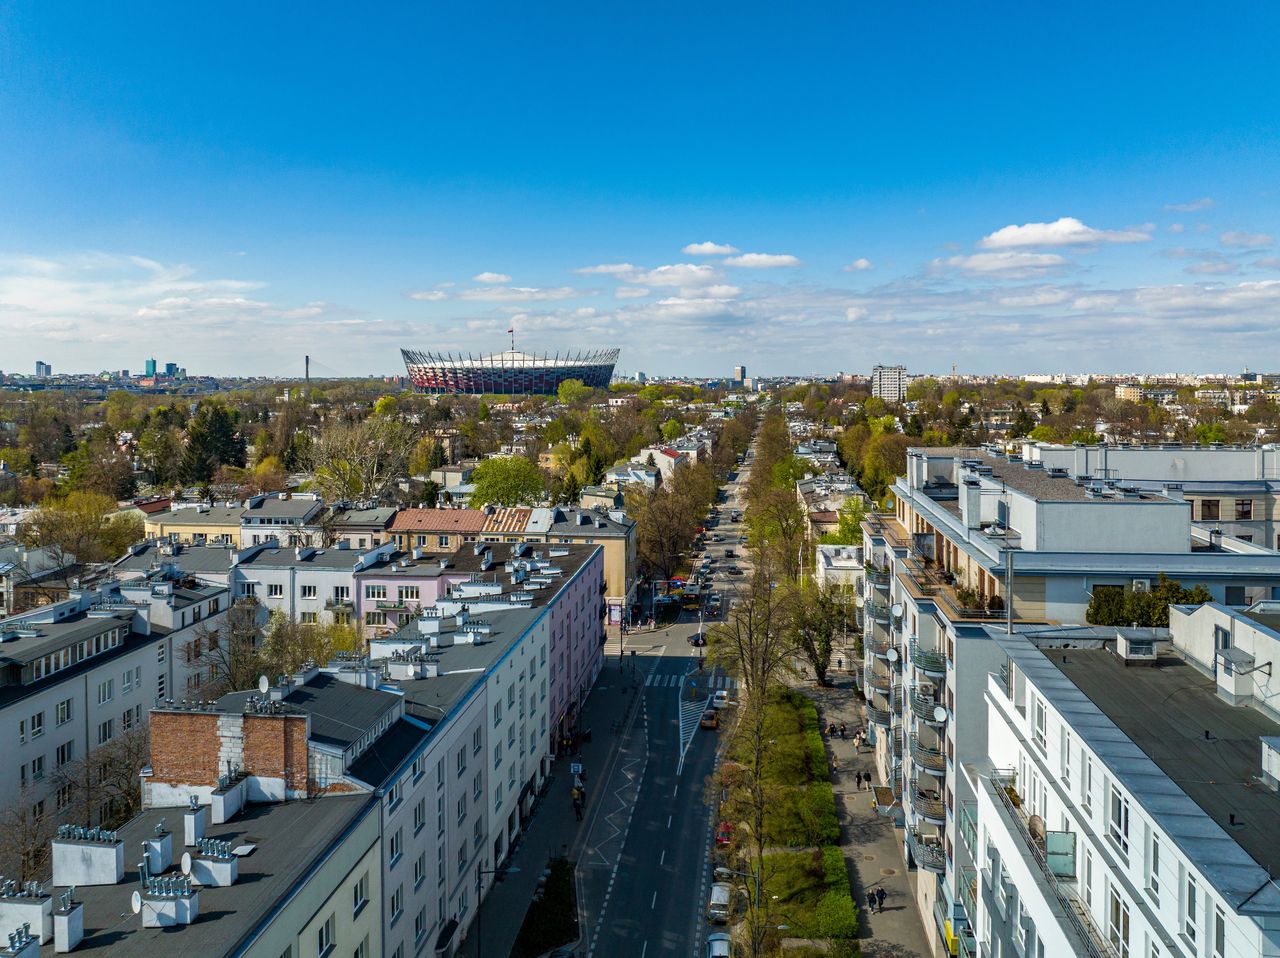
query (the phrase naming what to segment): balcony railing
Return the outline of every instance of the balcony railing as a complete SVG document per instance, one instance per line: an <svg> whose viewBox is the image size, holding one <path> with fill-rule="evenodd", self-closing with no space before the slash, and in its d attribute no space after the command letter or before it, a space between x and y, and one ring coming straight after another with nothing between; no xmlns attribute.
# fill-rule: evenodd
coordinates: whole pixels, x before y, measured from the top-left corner
<svg viewBox="0 0 1280 958"><path fill-rule="evenodd" d="M864 605L867 616L874 621L886 624L889 622L890 614L890 607L881 603L871 602Z"/></svg>
<svg viewBox="0 0 1280 958"><path fill-rule="evenodd" d="M867 719L868 723L876 725L886 728L890 727L892 720L892 716L889 711L880 709L868 704L866 707Z"/></svg>
<svg viewBox="0 0 1280 958"><path fill-rule="evenodd" d="M882 535L890 545L907 549L910 545L910 540L893 517L889 516L872 515L867 517L865 521L873 535Z"/></svg>
<svg viewBox="0 0 1280 958"><path fill-rule="evenodd" d="M940 677L945 676L947 668L947 662L945 654L941 652L921 649L918 639L912 639L910 646L910 657L915 666L928 674Z"/></svg>
<svg viewBox="0 0 1280 958"><path fill-rule="evenodd" d="M970 935L961 935L958 940L957 947L957 958L976 958L977 954L976 947L976 940Z"/></svg>
<svg viewBox="0 0 1280 958"><path fill-rule="evenodd" d="M391 600L378 600L374 606L380 610L402 610L406 608L406 604L405 600L399 599Z"/></svg>
<svg viewBox="0 0 1280 958"><path fill-rule="evenodd" d="M911 556L904 560L905 567L917 590L922 594L936 600L945 607L951 619L1001 620L1007 614L1002 610L990 610L984 607L972 607L961 604L955 586L949 582L942 572L933 566L926 567L917 557Z"/></svg>
<svg viewBox="0 0 1280 958"><path fill-rule="evenodd" d="M866 668L866 685L868 689L879 693L887 698L891 695L893 684L891 677L886 674L876 672L869 664Z"/></svg>
<svg viewBox="0 0 1280 958"><path fill-rule="evenodd" d="M963 802L958 804L957 811L957 817L959 824L959 829L962 841L972 856L977 858L977 837L976 806L974 802Z"/></svg>
<svg viewBox="0 0 1280 958"><path fill-rule="evenodd" d="M970 868L963 868L960 872L958 884L961 900L970 924L976 924L978 916L976 904L978 880L976 869Z"/></svg>
<svg viewBox="0 0 1280 958"><path fill-rule="evenodd" d="M920 766L936 776L945 775L946 765L946 754L940 750L922 745L916 735L911 735L911 741L912 759Z"/></svg>
<svg viewBox="0 0 1280 958"><path fill-rule="evenodd" d="M349 609L353 607L353 601L349 598L341 598L333 597L325 600L325 607L327 610L342 609Z"/></svg>
<svg viewBox="0 0 1280 958"><path fill-rule="evenodd" d="M1016 804L1008 792L1017 782L1012 771L992 774L990 781L993 792L1006 810L1022 840L1036 861L1047 884L1052 890L1059 903L1061 910L1084 946L1087 958L1120 958L1119 952L1114 948L1093 921L1084 905L1078 901L1072 889L1068 888L1049 866L1045 849L1031 834L1020 803Z"/></svg>
<svg viewBox="0 0 1280 958"><path fill-rule="evenodd" d="M912 708L917 719L933 726L944 726L947 720L945 713L940 719L936 714L937 708L943 705L942 701L930 694L923 692L919 686L912 688L911 697Z"/></svg>
<svg viewBox="0 0 1280 958"><path fill-rule="evenodd" d="M890 574L888 570L878 569L873 566L865 566L865 572L866 580L875 587L880 588L888 588L890 581Z"/></svg>
<svg viewBox="0 0 1280 958"><path fill-rule="evenodd" d="M934 844L924 841L916 830L912 829L907 831L907 840L910 851L918 866L927 870L940 874L946 871L947 858L944 848L939 844Z"/></svg>
<svg viewBox="0 0 1280 958"><path fill-rule="evenodd" d="M873 655L881 658L888 659L888 654L889 650L894 644L891 639L887 636L878 637L874 636L868 636L865 641L865 647L871 651Z"/></svg>
<svg viewBox="0 0 1280 958"><path fill-rule="evenodd" d="M946 806L942 800L926 793L919 788L917 784L913 781L913 804L917 813L927 821L939 825L945 825L946 817Z"/></svg>

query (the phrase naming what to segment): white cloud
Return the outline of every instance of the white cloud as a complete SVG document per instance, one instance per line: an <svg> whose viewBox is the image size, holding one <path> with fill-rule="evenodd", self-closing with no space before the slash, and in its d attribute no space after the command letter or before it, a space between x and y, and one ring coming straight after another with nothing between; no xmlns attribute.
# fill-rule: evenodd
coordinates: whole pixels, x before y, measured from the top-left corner
<svg viewBox="0 0 1280 958"><path fill-rule="evenodd" d="M456 295L457 299L484 302L525 302L562 300L581 295L590 295L590 291L583 291L568 287L546 288L492 286L466 290Z"/></svg>
<svg viewBox="0 0 1280 958"><path fill-rule="evenodd" d="M1063 303L1072 297L1067 290L1051 286L1044 286L999 297L997 301L1000 305L1015 308L1023 308L1055 305Z"/></svg>
<svg viewBox="0 0 1280 958"><path fill-rule="evenodd" d="M1254 249L1271 246L1275 240L1270 234L1262 233L1252 233L1240 231L1229 231L1221 234L1219 238L1222 244L1229 247Z"/></svg>
<svg viewBox="0 0 1280 958"><path fill-rule="evenodd" d="M642 298L650 295L650 290L642 287L636 287L620 286L614 289L614 298L621 299L631 299Z"/></svg>
<svg viewBox="0 0 1280 958"><path fill-rule="evenodd" d="M1214 201L1208 197L1204 197L1188 202L1167 204L1163 207L1166 211L1177 212L1194 212L1209 208L1214 205Z"/></svg>
<svg viewBox="0 0 1280 958"><path fill-rule="evenodd" d="M725 265L746 268L768 268L791 267L800 265L800 260L795 256L788 254L747 253L727 258L723 261Z"/></svg>
<svg viewBox="0 0 1280 958"><path fill-rule="evenodd" d="M1264 257L1253 262L1252 266L1265 269L1280 269L1280 257Z"/></svg>
<svg viewBox="0 0 1280 958"><path fill-rule="evenodd" d="M998 252L957 256L933 260L934 268L959 270L970 274L987 275L1004 275L1012 278L1033 275L1069 265L1069 260L1057 254L1020 252Z"/></svg>
<svg viewBox="0 0 1280 958"><path fill-rule="evenodd" d="M869 259L863 257L855 260L843 267L842 270L849 273L856 272L865 271L873 269L873 265Z"/></svg>
<svg viewBox="0 0 1280 958"><path fill-rule="evenodd" d="M726 284L717 284L705 288L702 292L706 297L716 299L732 299L738 297L742 291L739 287Z"/></svg>
<svg viewBox="0 0 1280 958"><path fill-rule="evenodd" d="M1168 228L1169 232L1176 234L1181 234L1186 229L1183 223L1171 223Z"/></svg>
<svg viewBox="0 0 1280 958"><path fill-rule="evenodd" d="M851 306L846 308L845 315L848 322L856 322L864 319L868 317L869 311L866 307L858 306Z"/></svg>
<svg viewBox="0 0 1280 958"><path fill-rule="evenodd" d="M1109 242L1114 243L1143 242L1150 239L1149 231L1137 230L1108 231L1090 228L1074 217L1063 217L1050 223L1033 223L1006 226L983 238L978 245L987 249L1009 249L1031 247L1055 247Z"/></svg>
<svg viewBox="0 0 1280 958"><path fill-rule="evenodd" d="M473 282L489 285L497 285L511 282L512 276L505 274L496 272L484 271L472 277Z"/></svg>
<svg viewBox="0 0 1280 958"><path fill-rule="evenodd" d="M414 300L432 302L445 300L449 297L444 291L438 290L433 290L429 291L417 291L409 293L409 298Z"/></svg>
<svg viewBox="0 0 1280 958"><path fill-rule="evenodd" d="M721 272L712 266L699 264L672 264L660 266L650 270L638 270L626 276L627 281L639 285L654 286L699 287L714 284L722 277Z"/></svg>
<svg viewBox="0 0 1280 958"><path fill-rule="evenodd" d="M682 248L682 252L687 255L703 256L714 255L728 255L737 253L738 249L730 245L707 241L699 243L691 243Z"/></svg>
<svg viewBox="0 0 1280 958"><path fill-rule="evenodd" d="M1218 259L1209 259L1185 267L1185 272L1198 275L1226 275L1238 272L1237 264L1227 261Z"/></svg>
<svg viewBox="0 0 1280 958"><path fill-rule="evenodd" d="M605 275L622 276L637 272L639 268L629 263L607 263L574 269L575 273L586 275Z"/></svg>

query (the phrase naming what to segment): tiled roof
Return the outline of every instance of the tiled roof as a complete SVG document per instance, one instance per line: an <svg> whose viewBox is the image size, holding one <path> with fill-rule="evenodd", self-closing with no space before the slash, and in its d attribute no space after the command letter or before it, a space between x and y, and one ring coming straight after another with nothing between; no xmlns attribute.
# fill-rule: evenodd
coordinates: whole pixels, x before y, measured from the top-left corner
<svg viewBox="0 0 1280 958"><path fill-rule="evenodd" d="M404 509L397 513L389 528L393 532L478 533L483 531L489 518L481 509Z"/></svg>
<svg viewBox="0 0 1280 958"><path fill-rule="evenodd" d="M527 530L533 510L526 508L516 508L498 507L488 517L483 529L485 533L523 533Z"/></svg>

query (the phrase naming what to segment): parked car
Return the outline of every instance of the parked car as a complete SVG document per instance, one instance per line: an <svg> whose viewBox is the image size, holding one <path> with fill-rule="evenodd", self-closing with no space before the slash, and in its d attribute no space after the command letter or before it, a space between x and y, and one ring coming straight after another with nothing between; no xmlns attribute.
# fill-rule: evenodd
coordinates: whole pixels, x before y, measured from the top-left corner
<svg viewBox="0 0 1280 958"><path fill-rule="evenodd" d="M714 709L709 709L703 712L700 722L701 727L707 729L718 729L718 712Z"/></svg>
<svg viewBox="0 0 1280 958"><path fill-rule="evenodd" d="M732 915L732 886L726 882L714 882L711 887L710 897L707 907L707 918L713 922L726 924ZM709 955L729 955L728 950L721 952L708 952ZM723 938L728 939L727 933ZM712 939L718 935L711 935Z"/></svg>
<svg viewBox="0 0 1280 958"><path fill-rule="evenodd" d="M709 934L706 945L706 958L731 958L731 937L727 932Z"/></svg>
<svg viewBox="0 0 1280 958"><path fill-rule="evenodd" d="M718 709L727 708L731 703L728 690L721 689L716 691L712 697L711 703L713 708Z"/></svg>
<svg viewBox="0 0 1280 958"><path fill-rule="evenodd" d="M739 567L735 565L731 565L727 570L728 575L733 576L741 576L745 574Z"/></svg>
<svg viewBox="0 0 1280 958"><path fill-rule="evenodd" d="M724 554L726 559L731 559L736 558L736 553L733 548L726 549Z"/></svg>
<svg viewBox="0 0 1280 958"><path fill-rule="evenodd" d="M697 648L705 647L707 643L705 632L697 632L692 634L688 637L688 641L691 646Z"/></svg>

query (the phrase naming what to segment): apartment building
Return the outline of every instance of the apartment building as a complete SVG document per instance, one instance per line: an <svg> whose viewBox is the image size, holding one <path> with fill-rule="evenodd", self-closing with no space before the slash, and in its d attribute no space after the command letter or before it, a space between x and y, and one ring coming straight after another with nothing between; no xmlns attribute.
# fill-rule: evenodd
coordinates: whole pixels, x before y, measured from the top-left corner
<svg viewBox="0 0 1280 958"><path fill-rule="evenodd" d="M871 374L871 395L889 403L900 403L905 400L907 388L910 380L905 366L891 366L875 365Z"/></svg>
<svg viewBox="0 0 1280 958"><path fill-rule="evenodd" d="M1254 543L1208 535L1192 521L1191 507L1172 490L1158 492L1115 479L1095 479L988 449L910 449L906 475L894 484L895 513L869 517L864 526L864 551L869 563L863 601L864 653L862 680L881 787L876 792L877 807L902 828L904 858L913 871L916 902L939 946L954 947L957 931L973 921L960 896L959 871L973 865L955 841L957 807L975 801L972 785L955 770L987 756L987 719L983 698L987 674L997 667L1000 655L987 626L1005 620L1013 627L1084 623L1091 598L1108 590L1142 591L1164 573L1188 587L1200 584L1222 605L1269 599L1280 585L1280 554Z"/></svg>
<svg viewBox="0 0 1280 958"><path fill-rule="evenodd" d="M331 517L327 522L331 529L331 534L326 536L325 546L343 543L350 549L366 550L383 544L389 540L388 528L397 511L395 507L383 506L351 507L339 505L334 507Z"/></svg>
<svg viewBox="0 0 1280 958"><path fill-rule="evenodd" d="M228 589L156 576L149 580L72 593L71 598L0 621L0 722L11 731L4 738L3 761L12 774L0 777L0 808L28 810L34 833L43 833L74 812L77 821L108 822L114 817L111 794L104 792L86 807L72 808L86 799L67 775L95 751L144 726L150 709L158 699L183 697L201 685L200 663L190 648L204 628L217 628L229 605Z"/></svg>
<svg viewBox="0 0 1280 958"><path fill-rule="evenodd" d="M435 552L459 549L464 543L477 541L484 530L488 517L482 510L464 509L411 509L401 509L393 519L389 527L390 534L398 549L407 552L415 548L423 548Z"/></svg>
<svg viewBox="0 0 1280 958"><path fill-rule="evenodd" d="M0 546L0 618L65 599L83 568L72 555L48 548L32 548L15 543Z"/></svg>
<svg viewBox="0 0 1280 958"><path fill-rule="evenodd" d="M277 612L303 624L349 624L355 620L355 575L368 567L387 560L396 550L393 542L362 552L345 548L319 549L312 547L281 547L272 539L237 552L232 559L230 581L236 598L255 598L270 612Z"/></svg>
<svg viewBox="0 0 1280 958"><path fill-rule="evenodd" d="M244 510L239 502L218 505L176 503L168 510L144 517L145 536L150 539L167 539L184 543L224 543L239 547L241 543L241 517Z"/></svg>
<svg viewBox="0 0 1280 958"><path fill-rule="evenodd" d="M241 517L239 542L243 548L273 540L290 547L324 546L324 519L327 511L320 497L313 494L297 494L279 493L253 496L245 502Z"/></svg>
<svg viewBox="0 0 1280 958"><path fill-rule="evenodd" d="M1017 954L1235 958L1276 954L1280 947L1280 891L1274 881L1280 861L1273 835L1280 813L1276 774L1280 724L1240 696L1242 680L1256 692L1271 678L1242 669L1227 645L1216 658L1203 641L1194 651L1209 654L1205 663L1192 659L1186 637L1209 635L1227 609L1186 611L1181 625L1171 630L1032 630L1013 636L991 630L1006 659L987 679L984 697L989 719L988 756L961 772L974 783L975 803L961 810L961 840L971 848L974 865L963 870L959 884L977 934L963 939L965 952L986 956ZM1189 621L1203 615L1207 631L1197 630Z"/></svg>

